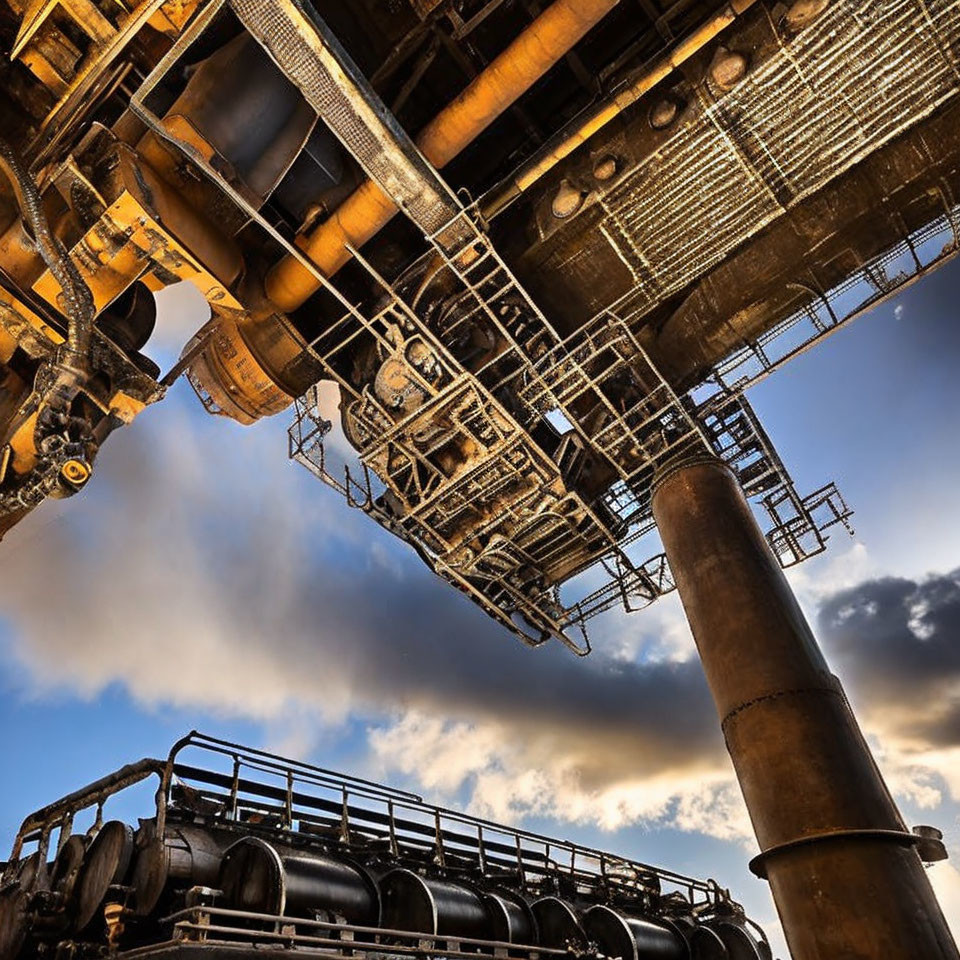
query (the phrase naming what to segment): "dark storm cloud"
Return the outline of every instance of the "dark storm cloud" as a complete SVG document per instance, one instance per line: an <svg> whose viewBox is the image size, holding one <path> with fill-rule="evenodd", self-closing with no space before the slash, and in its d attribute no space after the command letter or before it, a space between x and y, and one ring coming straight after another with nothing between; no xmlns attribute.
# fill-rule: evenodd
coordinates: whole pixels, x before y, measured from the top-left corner
<svg viewBox="0 0 960 960"><path fill-rule="evenodd" d="M93 485L75 502L39 513L0 547L0 608L10 629L9 652L28 668L37 685L60 685L94 695L112 682L124 684L141 702L217 710L274 722L291 715L301 727L365 715L378 725L384 749L404 749L404 730L457 757L457 739L473 738L463 776L485 775L502 793L532 770L547 777L538 793L571 797L570 817L589 817L591 806L607 805L602 821L609 824L677 811L675 819L691 829L723 830L743 811L724 794L731 773L698 660L637 662L615 658L610 624L593 657L581 661L556 645L529 651L424 568L413 554L298 468L285 462L281 424L248 430L201 419L176 396L106 445ZM924 582L874 581L832 598L823 607L819 631L868 719L880 717L883 728L938 743L956 742L956 698L949 695L960 671L956 657L957 575ZM631 636L650 630L660 613L628 619Z"/></svg>
<svg viewBox="0 0 960 960"><path fill-rule="evenodd" d="M935 575L922 581L894 578L871 580L833 596L821 606L818 618L819 632L833 664L848 683L857 701L873 716L886 721L885 725L901 736L926 742L933 747L960 746L960 568L947 574Z"/></svg>
<svg viewBox="0 0 960 960"><path fill-rule="evenodd" d="M416 710L471 722L494 722L576 759L577 773L586 786L672 769L714 767L726 763L712 705L697 661L630 664L602 654L581 661L558 646L529 651L424 568L415 557L284 457L281 430L239 431L222 424L201 422L176 401L107 444L93 485L55 521L41 513L3 544L5 572L0 584L0 603L14 634L13 649L38 679L95 692L112 681L124 682L138 698L273 717L293 702L334 713L395 714Z"/></svg>

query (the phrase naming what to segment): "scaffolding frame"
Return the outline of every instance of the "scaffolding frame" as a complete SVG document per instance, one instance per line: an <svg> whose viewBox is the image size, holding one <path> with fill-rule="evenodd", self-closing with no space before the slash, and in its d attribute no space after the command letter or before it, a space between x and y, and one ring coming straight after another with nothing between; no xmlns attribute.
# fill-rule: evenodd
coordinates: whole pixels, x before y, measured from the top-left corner
<svg viewBox="0 0 960 960"><path fill-rule="evenodd" d="M689 396L678 397L641 347L630 318L606 310L564 341L535 305L495 249L473 207L464 207L449 189L444 194L457 212L433 233L424 236L428 252L399 280L388 282L358 250L349 250L381 295L375 301L356 305L192 146L174 137L147 103L166 72L209 25L229 0L210 0L131 98L131 109L151 130L181 152L269 237L304 265L343 311L305 350L339 387L348 437L358 454L359 465L337 477L330 467L323 442L331 427L318 407L316 388L297 400L289 437L289 454L386 529L410 544L433 571L460 589L531 647L555 637L580 656L590 651L587 621L619 604L627 611L643 608L675 587L663 553L639 560L632 555L653 526L649 492L656 465L676 450L694 444L724 455L707 429L714 406L701 410ZM823 548L823 530L850 515L833 487L800 497L778 458L779 493L766 506L773 525L771 540L783 563L795 562ZM357 388L343 375L341 359L362 342L381 365L393 361L396 378L388 389ZM588 455L611 472L606 488L585 496L569 478ZM448 290L442 314L433 317L421 300L416 273ZM461 340L479 332L496 348L464 353ZM589 585L585 595L568 599L561 592L573 579ZM554 429L554 450L548 454L532 434ZM401 155L405 144L402 132L381 128L381 136L394 135ZM743 458L726 450L735 465Z"/></svg>
<svg viewBox="0 0 960 960"><path fill-rule="evenodd" d="M764 936L726 889L709 879L701 879L615 854L427 803L417 794L193 731L174 744L165 759L145 759L124 767L33 812L22 821L0 883L11 881L27 861L47 859L53 836L59 832L58 850L68 841L78 814L96 807L97 818L85 835L93 839L104 824L103 804L155 777L153 818L140 822L152 837L166 837L184 824L218 833L229 843L251 836L303 854L333 854L383 871L399 867L437 878L496 885L532 899L560 895L606 903L667 919L738 918ZM303 917L245 911L222 906L219 891L200 886L187 890L185 907L158 921L169 939L120 951L120 957L163 955L170 947L297 948L335 956L518 957L528 960L569 956L569 951L534 945L350 924L338 917ZM115 884L110 890L123 903L133 889ZM42 890L45 873L36 871L29 890Z"/></svg>

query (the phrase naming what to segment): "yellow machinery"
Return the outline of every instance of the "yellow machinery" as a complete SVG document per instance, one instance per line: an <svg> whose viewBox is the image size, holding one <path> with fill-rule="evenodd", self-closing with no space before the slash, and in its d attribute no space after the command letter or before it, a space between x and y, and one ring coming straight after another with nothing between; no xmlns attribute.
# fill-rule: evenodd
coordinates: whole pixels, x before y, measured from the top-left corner
<svg viewBox="0 0 960 960"><path fill-rule="evenodd" d="M632 557L626 548L651 529L650 482L657 461L692 439L724 455L771 517L770 540L785 566L823 549L826 529L850 513L832 485L801 497L746 404L740 365L778 363L771 341L805 323L813 340L855 312L831 307L840 289L866 275L873 284L857 310L893 291L883 258L952 222L956 176L956 10L938 0L916 30L914 0L883 0L873 18L859 18L849 2L648 4L644 13L616 0L556 0L548 4L472 0L378 3L225 0L18 2L4 12L3 191L0 207L0 276L5 292L0 331L0 532L48 496L68 496L87 484L99 444L185 372L209 410L248 424L295 402L294 455L417 550L427 563L530 644L554 635L584 653L587 619L617 603L636 609L674 587L664 557ZM192 283L210 304L211 318L184 347L182 362L162 376L148 356L158 288ZM362 464L344 479L331 476L322 455L323 419L312 388L324 378L340 387L342 425ZM562 584L586 571L601 573L574 602L559 595ZM709 382L717 388L709 405L692 403L688 391ZM877 63L889 95L877 96ZM915 258L914 274L936 264Z"/></svg>

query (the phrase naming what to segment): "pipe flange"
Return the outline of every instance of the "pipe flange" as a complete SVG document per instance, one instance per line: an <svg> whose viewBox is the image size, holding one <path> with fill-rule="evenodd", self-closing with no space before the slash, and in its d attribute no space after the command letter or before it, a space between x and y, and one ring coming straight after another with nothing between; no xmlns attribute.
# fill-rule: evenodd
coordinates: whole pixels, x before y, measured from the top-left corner
<svg viewBox="0 0 960 960"><path fill-rule="evenodd" d="M805 836L773 846L754 857L748 864L749 868L754 875L762 879L767 879L766 862L773 857L781 853L804 846L836 840L884 840L906 846L915 846L922 839L916 834L905 831L886 829L857 828L859 829L844 829Z"/></svg>

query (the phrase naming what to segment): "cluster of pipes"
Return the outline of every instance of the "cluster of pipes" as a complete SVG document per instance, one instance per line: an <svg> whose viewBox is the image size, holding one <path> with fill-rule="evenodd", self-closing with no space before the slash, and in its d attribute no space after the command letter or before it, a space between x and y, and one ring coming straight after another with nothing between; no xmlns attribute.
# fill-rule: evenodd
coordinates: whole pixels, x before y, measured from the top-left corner
<svg viewBox="0 0 960 960"><path fill-rule="evenodd" d="M92 839L77 833L68 838L48 867L36 853L8 869L0 899L0 960L15 960L45 952L54 957L83 955L106 945L115 949L143 948L169 940L169 931L159 921L188 905L202 904L234 912L216 915L217 926L237 925L239 940L251 939L250 926L265 916L328 922L355 928L349 939L355 944L378 938L378 952L390 953L389 944L412 934L436 940L434 949L521 956L523 950L558 950L573 956L634 960L770 960L769 945L751 936L737 907L723 903L695 908L680 895L659 896L657 878L644 875L641 886L618 895L614 906L599 902L560 872L534 895L514 877L493 877L479 869L426 867L410 858L378 855L363 859L298 845L288 836L237 835L236 828L168 823L158 837L155 820L147 820L136 831L121 821L106 821Z"/></svg>

